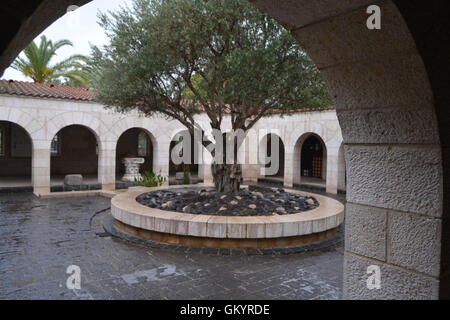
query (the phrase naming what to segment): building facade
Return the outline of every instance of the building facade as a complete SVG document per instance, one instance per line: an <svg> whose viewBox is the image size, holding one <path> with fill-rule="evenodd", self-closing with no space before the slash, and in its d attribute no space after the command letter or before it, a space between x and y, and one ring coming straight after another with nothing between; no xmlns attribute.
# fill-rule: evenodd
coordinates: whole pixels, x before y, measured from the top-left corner
<svg viewBox="0 0 450 320"><path fill-rule="evenodd" d="M129 156L143 157L145 161L142 170L155 172L167 177L170 173L170 154L174 138L185 129L179 122L158 116L145 117L134 111L123 115L94 102L94 94L86 89L0 80L0 186L18 184L31 185L36 196L50 193L52 184L68 174L80 174L91 179L105 190L114 190L123 172L122 158ZM279 171L270 177L261 176L261 165L253 162L243 166L244 181L255 181L264 178L272 178L289 187L305 182L324 186L328 192L334 193L345 189L345 166L341 132L334 109L318 111L305 111L286 116L274 115L260 120L253 129L257 134L258 143L247 143L244 151L247 160L258 153L267 153L268 136L279 137L281 146L279 158L281 162ZM209 165L198 165L198 178L207 182L212 181ZM196 119L206 131L210 131L207 116L199 115ZM208 157L206 150L200 149L200 160ZM224 119L223 131L230 130L229 123Z"/></svg>

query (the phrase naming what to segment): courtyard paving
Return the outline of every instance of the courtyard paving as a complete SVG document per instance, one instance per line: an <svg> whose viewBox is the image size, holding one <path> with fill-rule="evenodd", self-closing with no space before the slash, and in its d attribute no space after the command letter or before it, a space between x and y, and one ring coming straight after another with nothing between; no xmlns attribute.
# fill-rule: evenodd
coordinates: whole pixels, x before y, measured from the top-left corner
<svg viewBox="0 0 450 320"><path fill-rule="evenodd" d="M255 255L234 255L232 251L229 255L209 251L195 252L180 248L151 248L108 236L101 226L109 211L99 212L109 207L110 199L99 197L59 199L39 199L28 193L0 194L0 299L204 299L341 299L343 251L342 245L315 251L291 254ZM67 290L66 282L69 275L65 272L71 264L81 267L81 290Z"/></svg>

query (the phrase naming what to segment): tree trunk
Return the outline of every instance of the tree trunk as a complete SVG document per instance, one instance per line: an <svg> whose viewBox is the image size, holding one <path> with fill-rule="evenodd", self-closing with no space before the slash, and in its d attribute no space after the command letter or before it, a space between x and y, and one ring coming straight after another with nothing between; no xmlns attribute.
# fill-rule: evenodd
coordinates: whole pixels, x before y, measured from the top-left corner
<svg viewBox="0 0 450 320"><path fill-rule="evenodd" d="M233 192L239 192L242 179L242 168L240 164L212 164L212 174L215 187L217 192L222 192L226 193Z"/></svg>

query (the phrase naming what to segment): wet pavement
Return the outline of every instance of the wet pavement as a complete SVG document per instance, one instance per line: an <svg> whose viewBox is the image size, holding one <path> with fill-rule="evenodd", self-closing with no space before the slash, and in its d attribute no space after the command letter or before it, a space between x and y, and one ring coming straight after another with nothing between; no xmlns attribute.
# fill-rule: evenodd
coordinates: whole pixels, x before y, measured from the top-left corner
<svg viewBox="0 0 450 320"><path fill-rule="evenodd" d="M256 255L227 255L170 248L152 248L107 236L102 227L103 219L108 215L108 211L94 214L109 207L110 199L99 197L56 199L39 199L28 193L0 194L0 299L227 299L337 299L341 297L343 259L342 245L316 251L292 254ZM66 282L70 275L65 272L70 265L80 266L81 274L81 289L67 289Z"/></svg>

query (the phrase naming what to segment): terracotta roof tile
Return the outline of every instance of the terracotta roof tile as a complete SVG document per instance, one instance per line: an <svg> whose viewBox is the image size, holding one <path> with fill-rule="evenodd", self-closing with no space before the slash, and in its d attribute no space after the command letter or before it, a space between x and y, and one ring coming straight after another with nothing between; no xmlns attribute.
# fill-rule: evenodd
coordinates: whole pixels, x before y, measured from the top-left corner
<svg viewBox="0 0 450 320"><path fill-rule="evenodd" d="M55 85L43 83L26 82L11 80L0 80L0 94L4 94L26 96L44 98L49 98L64 99L84 101L94 101L95 93L86 88L65 86L61 85Z"/></svg>

